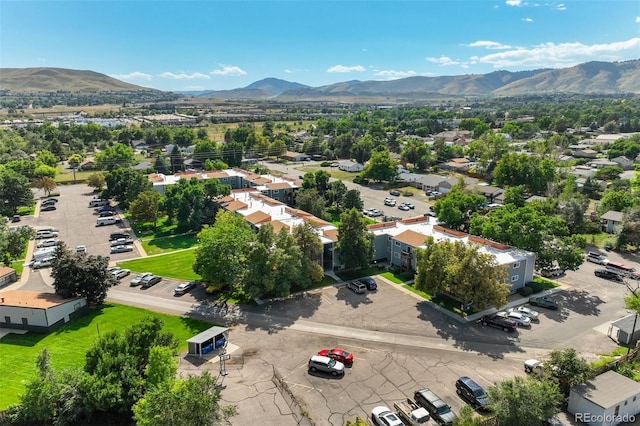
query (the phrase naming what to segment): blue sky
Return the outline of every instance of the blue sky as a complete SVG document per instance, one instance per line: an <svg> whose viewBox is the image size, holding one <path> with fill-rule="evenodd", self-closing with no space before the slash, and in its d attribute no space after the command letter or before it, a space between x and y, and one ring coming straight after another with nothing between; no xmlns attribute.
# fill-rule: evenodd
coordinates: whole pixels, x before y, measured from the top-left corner
<svg viewBox="0 0 640 426"><path fill-rule="evenodd" d="M347 0L331 1L309 0L235 0L231 1L143 0L72 0L62 1L0 0L0 68L55 67L97 71L130 83L164 90L220 90L238 88L268 77L275 77L315 87L350 80L385 80L414 76L433 76L489 73L495 70L517 71L544 68L562 68L593 60L620 61L640 58L640 0L567 0L563 2L515 0Z"/></svg>

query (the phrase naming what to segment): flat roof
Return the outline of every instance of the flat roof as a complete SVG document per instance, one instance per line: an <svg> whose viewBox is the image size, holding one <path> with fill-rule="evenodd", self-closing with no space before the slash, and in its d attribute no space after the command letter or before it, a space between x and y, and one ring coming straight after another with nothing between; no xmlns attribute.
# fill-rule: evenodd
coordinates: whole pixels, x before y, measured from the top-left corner
<svg viewBox="0 0 640 426"><path fill-rule="evenodd" d="M226 332L230 329L226 327L214 326L210 328L187 340L188 343L202 343L217 336Z"/></svg>
<svg viewBox="0 0 640 426"><path fill-rule="evenodd" d="M14 290L9 290L7 291L0 292L0 306L15 307L28 308L45 309L63 304L67 302L80 299L78 298L64 298L54 293L45 293L32 291Z"/></svg>
<svg viewBox="0 0 640 426"><path fill-rule="evenodd" d="M610 370L581 385L575 386L573 390L584 398L601 407L607 409L617 404L640 394L640 384L612 370Z"/></svg>

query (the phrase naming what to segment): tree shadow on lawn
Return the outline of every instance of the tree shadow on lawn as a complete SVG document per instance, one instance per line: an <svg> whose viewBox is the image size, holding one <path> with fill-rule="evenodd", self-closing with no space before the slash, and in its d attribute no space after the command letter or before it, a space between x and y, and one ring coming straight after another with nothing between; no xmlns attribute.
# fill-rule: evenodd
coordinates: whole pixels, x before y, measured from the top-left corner
<svg viewBox="0 0 640 426"><path fill-rule="evenodd" d="M453 342L453 347L466 351L473 351L494 359L502 359L508 353L521 353L525 352L519 347L519 331L505 332L499 329L480 325L473 322L468 323L451 318L434 307L432 303L426 301L415 304L418 311L418 319L430 323L437 330L437 334L445 340Z"/></svg>
<svg viewBox="0 0 640 426"><path fill-rule="evenodd" d="M144 243L151 247L156 247L163 250L172 250L187 249L193 247L197 242L197 238L195 234L190 235L162 237L154 238Z"/></svg>

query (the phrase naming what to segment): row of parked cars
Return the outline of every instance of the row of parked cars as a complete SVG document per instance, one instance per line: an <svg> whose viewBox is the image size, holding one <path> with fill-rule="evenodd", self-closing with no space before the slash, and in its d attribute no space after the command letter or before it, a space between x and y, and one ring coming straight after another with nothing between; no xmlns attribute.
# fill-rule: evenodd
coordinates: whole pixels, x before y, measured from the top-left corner
<svg viewBox="0 0 640 426"><path fill-rule="evenodd" d="M404 425L415 426L425 425L431 419L442 425L452 425L457 417L449 405L432 390L426 388L415 391L413 400L409 399L405 401L394 403L395 412L384 406L376 406L371 413L371 419L374 425L383 426L400 426ZM466 376L462 376L455 382L456 393L467 403L477 410L482 411L489 411L489 397L483 388L472 379Z"/></svg>
<svg viewBox="0 0 640 426"><path fill-rule="evenodd" d="M491 315L484 315L478 322L483 325L501 329L506 332L515 331L518 327L531 328L531 324L540 321L538 312L525 306L518 306L520 307L511 308L505 311L501 311ZM548 296L539 296L529 298L529 304L533 306L537 306L555 310L559 308L558 302L554 299Z"/></svg>
<svg viewBox="0 0 640 426"><path fill-rule="evenodd" d="M346 283L346 288L347 288L358 294L364 294L367 290L372 291L377 290L377 285L375 281L370 277L365 277L354 281L350 281Z"/></svg>
<svg viewBox="0 0 640 426"><path fill-rule="evenodd" d="M110 253L112 254L130 252L134 250L133 243L133 239L128 232L115 232L110 234L109 242L110 246Z"/></svg>

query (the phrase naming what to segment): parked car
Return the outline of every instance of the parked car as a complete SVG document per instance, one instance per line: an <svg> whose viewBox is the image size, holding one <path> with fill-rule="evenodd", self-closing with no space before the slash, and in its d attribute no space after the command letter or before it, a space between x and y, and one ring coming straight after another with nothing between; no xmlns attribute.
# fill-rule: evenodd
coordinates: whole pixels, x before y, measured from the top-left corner
<svg viewBox="0 0 640 426"><path fill-rule="evenodd" d="M87 247L84 245L78 245L77 247L76 245L75 252L78 254L83 254L87 253Z"/></svg>
<svg viewBox="0 0 640 426"><path fill-rule="evenodd" d="M395 189L390 191L389 190L389 194L393 196L399 196L401 195L400 191L399 191Z"/></svg>
<svg viewBox="0 0 640 426"><path fill-rule="evenodd" d="M517 323L510 319L495 315L485 315L478 321L483 325L501 329L506 332L513 331L517 330Z"/></svg>
<svg viewBox="0 0 640 426"><path fill-rule="evenodd" d="M532 297L529 299L529 303L534 306L537 306L555 310L559 308L559 305L557 301L547 296L540 296L538 297Z"/></svg>
<svg viewBox="0 0 640 426"><path fill-rule="evenodd" d="M112 206L103 206L101 207L96 209L97 214L98 213L109 212L115 212L116 210L116 208Z"/></svg>
<svg viewBox="0 0 640 426"><path fill-rule="evenodd" d="M565 271L563 270L559 267L555 266L556 267L546 267L541 269L539 273L542 277L551 278L558 277L564 275Z"/></svg>
<svg viewBox="0 0 640 426"><path fill-rule="evenodd" d="M527 328L531 328L531 319L519 313L511 311L502 311L496 313L496 315L505 318L510 319L516 322L518 326Z"/></svg>
<svg viewBox="0 0 640 426"><path fill-rule="evenodd" d="M32 266L33 269L38 269L52 266L52 264L53 258L46 258L34 262Z"/></svg>
<svg viewBox="0 0 640 426"><path fill-rule="evenodd" d="M591 251L587 253L586 258L587 261L590 262L605 266L609 263L609 260L603 255L597 252Z"/></svg>
<svg viewBox="0 0 640 426"><path fill-rule="evenodd" d="M158 283L162 280L162 277L154 275L150 275L142 279L140 283L142 289L143 288L148 288Z"/></svg>
<svg viewBox="0 0 640 426"><path fill-rule="evenodd" d="M415 205L409 202L405 202L404 204L412 210L415 209Z"/></svg>
<svg viewBox="0 0 640 426"><path fill-rule="evenodd" d="M130 236L130 234L125 232L115 232L110 234L110 241L116 240L122 238L129 238Z"/></svg>
<svg viewBox="0 0 640 426"><path fill-rule="evenodd" d="M315 355L310 358L308 365L308 370L312 372L322 372L329 373L334 376L344 374L345 368L344 364L340 362L325 356Z"/></svg>
<svg viewBox="0 0 640 426"><path fill-rule="evenodd" d="M434 420L441 424L448 425L452 425L456 417L448 404L447 404L431 390L427 389L423 389L415 392L414 397L415 402L426 409Z"/></svg>
<svg viewBox="0 0 640 426"><path fill-rule="evenodd" d="M406 426L404 422L399 418L397 414L391 411L388 407L384 406L378 406L372 409L371 416L371 420L374 425L379 426Z"/></svg>
<svg viewBox="0 0 640 426"><path fill-rule="evenodd" d="M366 216L369 216L371 211L371 209L365 208L364 210L363 208L362 214Z"/></svg>
<svg viewBox="0 0 640 426"><path fill-rule="evenodd" d="M121 279L129 275L130 275L131 271L128 269L120 269L113 272L112 273L113 276L117 279Z"/></svg>
<svg viewBox="0 0 640 426"><path fill-rule="evenodd" d="M484 410L488 409L489 398L486 392L480 385L470 378L466 376L462 376L455 383L457 394L465 400L475 409Z"/></svg>
<svg viewBox="0 0 640 426"><path fill-rule="evenodd" d="M196 282L194 281L189 281L191 282L182 283L177 286L174 290L174 295L182 295L188 292L192 289L196 287Z"/></svg>
<svg viewBox="0 0 640 426"><path fill-rule="evenodd" d="M49 197L51 198L47 198L41 201L41 204L45 204L45 203L49 204L52 203L54 204L58 202L59 200L57 198Z"/></svg>
<svg viewBox="0 0 640 426"><path fill-rule="evenodd" d="M49 230L38 230L36 234L36 239L42 239L53 238L58 237L58 232L53 231Z"/></svg>
<svg viewBox="0 0 640 426"><path fill-rule="evenodd" d="M13 223L18 222L22 221L21 220L21 216L16 214L17 215L13 215L10 221Z"/></svg>
<svg viewBox="0 0 640 426"><path fill-rule="evenodd" d="M366 286L367 290L368 290L372 291L377 290L377 284L375 280L373 278L369 277L363 277L365 278L360 278L358 281Z"/></svg>
<svg viewBox="0 0 640 426"><path fill-rule="evenodd" d="M396 201L393 199L388 197L384 199L384 204L387 206L392 206L392 207L396 205Z"/></svg>
<svg viewBox="0 0 640 426"><path fill-rule="evenodd" d="M121 267L115 266L111 266L113 267L109 267L105 270L109 273L113 273L112 274L116 271L122 269Z"/></svg>
<svg viewBox="0 0 640 426"><path fill-rule="evenodd" d="M153 274L150 272L147 272L138 274L131 280L130 285L131 286L135 286L140 285L142 280L148 276L150 276Z"/></svg>
<svg viewBox="0 0 640 426"><path fill-rule="evenodd" d="M369 212L369 216L372 217L378 217L383 215L383 212L377 209L371 209Z"/></svg>
<svg viewBox="0 0 640 426"><path fill-rule="evenodd" d="M38 248L48 247L52 247L58 245L60 242L60 240L56 238L52 238L50 239L46 239L39 242L36 246Z"/></svg>
<svg viewBox="0 0 640 426"><path fill-rule="evenodd" d="M361 294L365 293L366 291L366 286L363 284L357 281L350 281L346 283L346 287L356 293Z"/></svg>
<svg viewBox="0 0 640 426"><path fill-rule="evenodd" d="M409 211L410 209L406 204L402 203L397 206L399 210L405 211Z"/></svg>
<svg viewBox="0 0 640 426"><path fill-rule="evenodd" d="M42 206L41 206L40 210L41 212L48 211L53 211L57 209L55 205L51 204L48 205Z"/></svg>
<svg viewBox="0 0 640 426"><path fill-rule="evenodd" d="M336 348L331 349L323 349L318 352L318 355L328 357L340 362L346 365L353 365L353 354L342 349Z"/></svg>
<svg viewBox="0 0 640 426"><path fill-rule="evenodd" d="M594 271L594 275L598 277L618 282L622 282L624 281L623 276L616 272L611 270L605 269L597 269Z"/></svg>
<svg viewBox="0 0 640 426"><path fill-rule="evenodd" d="M521 306L516 308L511 308L507 311L514 312L516 312L527 317L533 322L538 322L540 321L538 312L532 309L528 308L524 306Z"/></svg>
<svg viewBox="0 0 640 426"><path fill-rule="evenodd" d="M111 248L112 247L122 245L129 245L133 243L133 240L129 238L121 238L114 240L110 241Z"/></svg>
<svg viewBox="0 0 640 426"><path fill-rule="evenodd" d="M113 216L115 212L113 211L102 211L104 212L99 212L98 215L100 217L109 217Z"/></svg>
<svg viewBox="0 0 640 426"><path fill-rule="evenodd" d="M131 252L134 250L133 246L129 245L116 245L118 246L111 247L110 253L113 254L129 252Z"/></svg>

